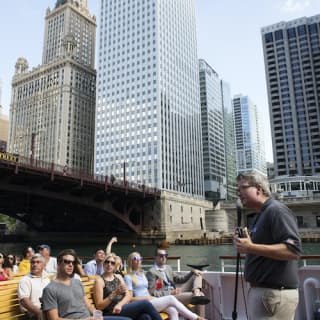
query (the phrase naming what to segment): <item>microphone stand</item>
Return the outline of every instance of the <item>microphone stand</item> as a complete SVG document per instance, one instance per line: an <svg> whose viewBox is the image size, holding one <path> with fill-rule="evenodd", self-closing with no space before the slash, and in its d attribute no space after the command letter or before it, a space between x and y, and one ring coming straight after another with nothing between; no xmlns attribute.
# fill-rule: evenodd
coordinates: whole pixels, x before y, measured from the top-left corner
<svg viewBox="0 0 320 320"><path fill-rule="evenodd" d="M240 264L240 254L238 251L237 255L236 264L235 286L234 299L234 305L232 315L232 319L235 320L237 319L237 307L238 289L238 283ZM238 203L241 201L238 199L236 207L237 207L237 227L240 228L241 224L242 204ZM240 232L240 231L241 230L237 231Z"/></svg>

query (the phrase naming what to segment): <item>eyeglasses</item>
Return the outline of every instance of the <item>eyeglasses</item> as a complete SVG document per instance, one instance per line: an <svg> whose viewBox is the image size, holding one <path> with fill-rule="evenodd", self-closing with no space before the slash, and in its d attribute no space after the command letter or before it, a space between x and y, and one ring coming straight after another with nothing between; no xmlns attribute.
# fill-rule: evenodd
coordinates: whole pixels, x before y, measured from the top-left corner
<svg viewBox="0 0 320 320"><path fill-rule="evenodd" d="M133 259L135 261L141 261L144 259L142 257L134 256Z"/></svg>
<svg viewBox="0 0 320 320"><path fill-rule="evenodd" d="M43 261L39 260L31 260L31 262L29 263L34 264L39 264ZM70 260L69 262L71 262Z"/></svg>
<svg viewBox="0 0 320 320"><path fill-rule="evenodd" d="M64 259L62 260L64 264L68 265L73 264L71 265L75 266L76 262L75 260L70 260Z"/></svg>
<svg viewBox="0 0 320 320"><path fill-rule="evenodd" d="M10 260L14 260L14 257L10 256L8 256L9 261Z"/></svg>
<svg viewBox="0 0 320 320"><path fill-rule="evenodd" d="M168 256L168 254L158 254L158 257L163 258L167 258Z"/></svg>
<svg viewBox="0 0 320 320"><path fill-rule="evenodd" d="M106 259L105 264L112 264L110 265L115 266L116 262L115 264L115 261L107 260Z"/></svg>
<svg viewBox="0 0 320 320"><path fill-rule="evenodd" d="M254 186L248 185L240 185L242 186L238 186L237 191L238 192L242 192L240 191L245 190L251 187L255 187Z"/></svg>

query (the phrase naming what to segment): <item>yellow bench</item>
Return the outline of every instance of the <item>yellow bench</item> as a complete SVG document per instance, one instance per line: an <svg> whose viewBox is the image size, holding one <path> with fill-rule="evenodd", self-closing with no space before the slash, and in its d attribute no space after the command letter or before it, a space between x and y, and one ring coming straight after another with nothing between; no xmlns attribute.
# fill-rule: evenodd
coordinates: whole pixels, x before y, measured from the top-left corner
<svg viewBox="0 0 320 320"><path fill-rule="evenodd" d="M21 276L13 278L13 280L1 281L0 284L0 320L17 319L21 319L24 317L24 313L20 309L18 296L17 291L17 286Z"/></svg>

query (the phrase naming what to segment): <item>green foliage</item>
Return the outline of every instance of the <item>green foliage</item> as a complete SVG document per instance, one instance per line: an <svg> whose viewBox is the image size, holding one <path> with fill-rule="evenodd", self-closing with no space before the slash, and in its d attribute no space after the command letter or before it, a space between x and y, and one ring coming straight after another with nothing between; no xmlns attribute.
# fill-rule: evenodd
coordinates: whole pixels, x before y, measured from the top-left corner
<svg viewBox="0 0 320 320"><path fill-rule="evenodd" d="M7 230L10 232L14 231L16 227L16 219L13 218L3 214L0 214L0 223L5 223L7 227Z"/></svg>

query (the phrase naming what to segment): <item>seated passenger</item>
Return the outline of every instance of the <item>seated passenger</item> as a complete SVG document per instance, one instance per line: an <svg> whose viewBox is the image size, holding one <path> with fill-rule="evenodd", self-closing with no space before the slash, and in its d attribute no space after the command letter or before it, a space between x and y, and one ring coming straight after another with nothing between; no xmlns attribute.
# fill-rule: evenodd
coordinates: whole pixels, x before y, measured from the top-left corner
<svg viewBox="0 0 320 320"><path fill-rule="evenodd" d="M31 256L31 271L25 276L21 278L18 284L18 295L20 306L22 311L26 312L26 318L34 320L42 320L43 318L41 307L40 299L41 299L44 287L48 285L50 281L43 271L45 266L45 261L43 256L38 253Z"/></svg>
<svg viewBox="0 0 320 320"><path fill-rule="evenodd" d="M122 277L114 273L116 262L115 255L111 253L107 255L104 264L104 273L99 277L95 281L93 293L95 305L99 310L103 311L103 315L108 316L107 319L111 316L115 315L126 316L136 319L161 320L159 313L155 309L149 301L138 301L130 303L131 297Z"/></svg>
<svg viewBox="0 0 320 320"><path fill-rule="evenodd" d="M4 259L2 267L4 271L5 271L9 278L8 279L8 280L12 280L14 275L13 270L13 266L11 261L8 256L4 256Z"/></svg>
<svg viewBox="0 0 320 320"><path fill-rule="evenodd" d="M10 270L9 272L7 267L6 269L4 266L5 257L1 252L0 254L0 281L4 281L13 279L12 278Z"/></svg>
<svg viewBox="0 0 320 320"><path fill-rule="evenodd" d="M148 290L148 282L146 277L141 267L142 257L138 252L134 252L129 255L128 260L128 272L124 279L126 284L130 292L133 294L132 301L146 300L150 300L151 304L155 307L158 312L165 311L169 316L170 320L178 320L180 315L187 319L198 320L203 320L203 318L192 312L180 302L172 295L164 296L156 298L151 296Z"/></svg>
<svg viewBox="0 0 320 320"><path fill-rule="evenodd" d="M17 264L17 260L15 255L11 254L8 254L6 258L7 258L8 262L8 267L11 269L12 273L17 273L19 269Z"/></svg>
<svg viewBox="0 0 320 320"><path fill-rule="evenodd" d="M57 271L57 259L54 257L50 256L51 252L50 246L44 244L39 246L38 245L38 250L41 255L45 258L46 265L45 266L45 272L49 275L55 275Z"/></svg>
<svg viewBox="0 0 320 320"><path fill-rule="evenodd" d="M95 255L93 260L91 260L85 264L84 269L85 274L89 276L99 275L103 274L103 262L105 258L105 253L103 249L98 249L97 251L96 249Z"/></svg>
<svg viewBox="0 0 320 320"><path fill-rule="evenodd" d="M211 301L206 297L205 297L202 291L202 272L198 270L194 269L186 275L180 275L173 272L171 266L166 264L168 254L164 248L157 248L155 254L155 262L153 267L149 269L146 275L148 282L149 291L153 296L158 297L162 296L173 295L181 302L185 305L192 303L191 304L197 305L197 313L204 317L205 309L203 305L208 303Z"/></svg>
<svg viewBox="0 0 320 320"><path fill-rule="evenodd" d="M43 303L43 309L46 314L48 320L78 319L84 320L82 319L94 320L94 318L90 316L94 312L95 308L90 303L86 296L80 280L74 278L74 267L76 263L76 257L69 248L59 253L57 260L58 266L56 278L44 289L42 301ZM131 320L128 318L118 316L109 319L118 320Z"/></svg>
<svg viewBox="0 0 320 320"><path fill-rule="evenodd" d="M23 250L23 255L22 253L23 258L20 262L19 267L19 271L18 269L19 274L23 274L22 275L26 274L30 272L30 258L33 256L34 252L33 248L29 246Z"/></svg>

